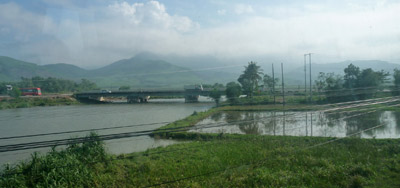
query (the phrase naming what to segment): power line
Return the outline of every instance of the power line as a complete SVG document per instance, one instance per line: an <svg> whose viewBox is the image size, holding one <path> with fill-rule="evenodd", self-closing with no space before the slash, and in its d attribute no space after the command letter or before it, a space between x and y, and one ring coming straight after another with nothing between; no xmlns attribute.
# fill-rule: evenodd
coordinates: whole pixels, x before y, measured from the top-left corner
<svg viewBox="0 0 400 188"><path fill-rule="evenodd" d="M255 162L253 162L237 165L226 168L216 169L216 170L203 173L191 176L180 178L172 180L166 181L160 182L162 183L152 184L144 187L152 187L164 185L174 183L185 180L205 176L216 173L239 168L244 166L255 165L260 164L260 163L265 161L269 159L263 159ZM350 136L355 136L353 135L359 134L363 132L375 129L384 125L382 124L369 128L365 129L347 136L341 138L337 138L329 141L318 144L303 148L301 148L296 151L295 152L313 148L321 146L338 141L339 140L346 138Z"/></svg>
<svg viewBox="0 0 400 188"><path fill-rule="evenodd" d="M204 145L200 146L197 146L184 148L173 150L164 151L148 153L142 153L142 155L146 155L164 153L173 152L178 151L195 148L203 147L208 146L208 145ZM121 157L114 159L107 160L103 160L91 162L92 163L104 162L108 161L117 160L127 159L136 157L138 156L129 156L127 157ZM342 138L337 138L334 140L329 141L325 143L317 144L319 145L313 146L315 147L333 142L341 139L346 138L344 137ZM189 179L201 176L204 176L202 175L197 175L188 177L179 180L181 181L185 179ZM7 176L11 175L22 174L22 172L18 172L16 173L4 174L1 176ZM374 129L384 125L380 125L378 126L366 129L363 131L366 131ZM360 133L354 133L352 134L345 136L347 137ZM225 170L230 169L236 168L237 167L234 167L230 168L225 168ZM357 115L357 116L364 115L366 114L364 113L360 114ZM155 186L160 185L162 184L155 184L151 186ZM345 118L351 118L356 116L350 116L348 117ZM175 180L173 181L169 181L169 183L171 183L175 182ZM217 173L215 172L209 172L212 173ZM218 143L213 143L216 144L220 144ZM209 144L209 145L213 145L214 144ZM395 105L398 106L399 104ZM165 183L164 181L163 185ZM301 127L296 127L299 128Z"/></svg>
<svg viewBox="0 0 400 188"><path fill-rule="evenodd" d="M24 135L16 136L4 137L0 137L0 140L15 139L32 137L45 136L53 135L66 134L75 133L86 132L103 130L118 129L125 128L138 127L152 125L163 124L174 123L169 121L167 122L160 122L143 124L139 124L123 126L111 127L107 127L91 129L76 130L72 131L55 132L38 134ZM399 98L397 97L383 97L385 98L371 99L354 101L338 103L335 103L323 105L315 105L318 109L318 107L322 107L334 105L339 105L355 103L367 102L385 99L395 98ZM357 107L355 106L351 106L350 108ZM334 108L339 110L342 108ZM307 107L301 107L304 108L309 108ZM331 110L326 110L329 111L333 111Z"/></svg>
<svg viewBox="0 0 400 188"><path fill-rule="evenodd" d="M226 123L204 124L210 126L188 127L187 126L181 127L177 127L161 129L138 131L121 133L104 135L96 136L96 139L103 140L108 140L125 138L130 137L136 137L150 135L168 133L178 132L190 130L194 130L208 128L219 127L229 125L234 122L230 122ZM13 144L0 146L0 153L5 152L30 149L41 148L46 147L50 147L62 145L74 144L92 141L94 141L93 139L85 137L79 137L81 138L62 139L46 141L33 142L29 143ZM255 119L250 120L238 121L236 122L248 122L255 121ZM273 117L261 118L264 119L271 118ZM287 117L287 115L283 115L282 117ZM291 114L289 115L295 115Z"/></svg>

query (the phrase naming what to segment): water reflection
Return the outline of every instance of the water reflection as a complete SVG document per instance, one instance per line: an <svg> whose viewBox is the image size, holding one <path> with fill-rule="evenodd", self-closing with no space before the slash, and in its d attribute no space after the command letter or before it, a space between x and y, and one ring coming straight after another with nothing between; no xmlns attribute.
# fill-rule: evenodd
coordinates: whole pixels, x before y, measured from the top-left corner
<svg viewBox="0 0 400 188"><path fill-rule="evenodd" d="M362 114L362 112L337 112L333 113L313 112L241 112L233 111L231 112L224 112L218 113L202 121L195 126L192 131L210 133L227 133L248 134L271 135L311 136L334 137L342 137L349 136L365 138L400 138L400 127L398 123L400 120L400 112L380 111L370 112ZM367 131L362 131L374 127L378 125L383 125L375 129ZM214 123L220 123L225 125L215 127ZM355 134L361 132L363 133L357 134Z"/></svg>

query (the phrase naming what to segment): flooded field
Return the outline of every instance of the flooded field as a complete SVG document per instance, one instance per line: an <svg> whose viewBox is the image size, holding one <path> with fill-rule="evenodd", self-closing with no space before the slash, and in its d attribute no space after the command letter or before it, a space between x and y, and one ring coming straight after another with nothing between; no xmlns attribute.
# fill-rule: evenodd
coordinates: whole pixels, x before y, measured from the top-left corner
<svg viewBox="0 0 400 188"><path fill-rule="evenodd" d="M230 111L215 114L200 122L189 131L195 132L210 133L226 133L247 134L270 135L310 136L331 137L342 137L351 136L363 138L400 138L400 112L385 111L365 112L351 112L347 113L343 112L326 113L320 112L244 112ZM366 131L362 131L377 126L379 127Z"/></svg>

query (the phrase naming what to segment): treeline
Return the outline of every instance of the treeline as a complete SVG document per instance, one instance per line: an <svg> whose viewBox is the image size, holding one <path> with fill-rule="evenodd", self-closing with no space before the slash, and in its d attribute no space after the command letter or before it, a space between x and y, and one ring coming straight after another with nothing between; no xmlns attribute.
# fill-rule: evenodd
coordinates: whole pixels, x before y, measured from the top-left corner
<svg viewBox="0 0 400 188"><path fill-rule="evenodd" d="M347 68L344 69L344 76L331 73L326 73L320 72L318 78L314 81L313 94L319 96L318 100L322 101L333 102L356 100L360 100L375 97L378 93L386 88L390 85L390 90L393 95L400 95L400 69L394 69L393 78L393 83L390 83L389 78L390 74L385 71L375 71L370 68L361 70L360 68L350 63ZM279 79L262 72L263 70L258 66L256 62L249 62L245 69L236 82L230 82L225 86L225 90L227 98L231 104L235 104L241 94L245 94L249 98L259 95L272 95L276 92L274 87L278 86ZM206 86L215 90L210 95L218 104L221 94L220 90L224 86L217 83L216 84Z"/></svg>
<svg viewBox="0 0 400 188"><path fill-rule="evenodd" d="M318 77L315 81L315 85L318 93L324 95L327 101L332 102L352 100L360 100L375 97L379 91L383 91L386 86L391 86L390 90L393 95L398 95L400 86L400 70L394 69L393 79L394 86L390 83L389 78L390 74L387 72L382 70L380 71L375 71L370 68L364 69L362 70L358 67L350 63L347 68L344 69L344 76L340 75L336 75L333 73L326 73L320 72Z"/></svg>
<svg viewBox="0 0 400 188"><path fill-rule="evenodd" d="M22 88L37 87L41 88L42 92L51 93L73 92L91 90L98 89L97 85L93 82L90 81L86 79L82 79L78 82L77 82L70 80L63 79L51 77L45 78L37 76L30 78L26 78L22 77L20 82L0 82L0 93L2 94L6 94L7 90L6 85L12 85L13 88Z"/></svg>

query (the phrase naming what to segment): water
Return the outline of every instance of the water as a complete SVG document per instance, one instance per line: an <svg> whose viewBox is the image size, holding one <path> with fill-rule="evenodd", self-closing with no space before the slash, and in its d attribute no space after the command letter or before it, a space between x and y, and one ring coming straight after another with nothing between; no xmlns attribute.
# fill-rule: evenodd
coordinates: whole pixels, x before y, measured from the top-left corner
<svg viewBox="0 0 400 188"><path fill-rule="evenodd" d="M89 129L153 123L164 122L169 122L181 119L191 114L195 111L204 111L215 105L211 101L204 100L200 103L186 104L183 99L178 99L164 100L158 99L146 104L115 104L93 105L60 106L54 107L39 107L19 109L0 110L0 137L4 137L33 134ZM149 148L167 145L177 142L172 140L154 139L148 136L141 136L139 137L129 138L106 141L106 147L109 152L116 154L143 151ZM88 131L84 133L79 133L36 137L6 140L0 140L0 145L24 143L68 138L87 135ZM19 151L0 153L0 165L6 163L13 163L17 161L27 159L33 151L46 152L49 148L41 149L23 150ZM149 130L157 129L167 123L137 127L99 131L99 135L107 134Z"/></svg>
<svg viewBox="0 0 400 188"><path fill-rule="evenodd" d="M305 112L233 112L224 112L218 113L198 123L191 131L195 132L212 133L229 133L246 134L269 135L313 136L328 137L343 137L350 136L362 138L400 138L400 112L381 111L359 115L363 112L343 113L331 113L327 114L320 112L315 113ZM367 131L362 131L379 125L383 125L377 128ZM223 125L228 122L230 125ZM355 133L362 132L359 134Z"/></svg>

